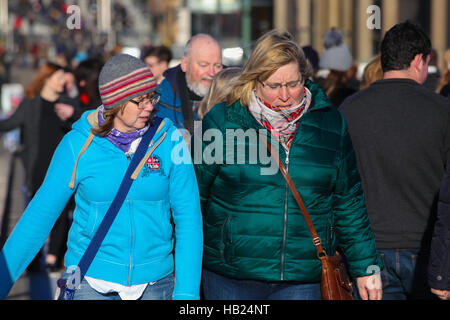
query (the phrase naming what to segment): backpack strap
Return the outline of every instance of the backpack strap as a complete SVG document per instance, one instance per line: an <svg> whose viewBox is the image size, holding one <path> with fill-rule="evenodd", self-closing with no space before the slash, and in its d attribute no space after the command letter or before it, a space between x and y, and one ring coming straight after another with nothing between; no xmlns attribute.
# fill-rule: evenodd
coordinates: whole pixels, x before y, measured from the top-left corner
<svg viewBox="0 0 450 320"><path fill-rule="evenodd" d="M74 165L71 178L69 185L70 190L71 189L74 189L75 184L75 180L77 165L80 158L83 153L84 153L91 143L95 135L94 134L91 129L88 137L79 153Z"/></svg>

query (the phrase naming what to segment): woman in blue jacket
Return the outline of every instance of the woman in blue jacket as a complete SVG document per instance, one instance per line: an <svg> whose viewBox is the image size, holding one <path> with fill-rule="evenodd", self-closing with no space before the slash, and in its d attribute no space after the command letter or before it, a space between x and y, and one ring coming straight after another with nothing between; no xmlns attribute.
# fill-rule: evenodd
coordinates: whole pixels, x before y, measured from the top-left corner
<svg viewBox="0 0 450 320"><path fill-rule="evenodd" d="M133 155L142 137L152 124L156 110L154 106L159 99L155 79L143 61L122 53L110 59L100 72L99 85L103 105L94 111L87 111L63 139L56 150L43 183L10 236L0 255L0 298L4 298L43 243L69 198L74 194L76 205L72 225L68 237L68 249L65 256L65 265L67 269L78 264L115 196ZM169 119L163 119L148 148L156 147L141 169L85 276L75 291L74 299L199 299L199 292L202 252L202 233L198 189L192 163L172 157L172 150L183 146L183 139ZM94 137L92 142L85 148L88 136Z"/></svg>

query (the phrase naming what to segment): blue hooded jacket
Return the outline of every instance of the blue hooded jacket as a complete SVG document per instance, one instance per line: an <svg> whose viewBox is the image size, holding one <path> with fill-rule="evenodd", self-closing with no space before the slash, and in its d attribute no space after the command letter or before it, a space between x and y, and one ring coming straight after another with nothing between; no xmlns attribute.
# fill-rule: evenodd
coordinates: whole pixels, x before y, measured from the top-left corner
<svg viewBox="0 0 450 320"><path fill-rule="evenodd" d="M202 256L202 225L197 182L189 154L181 135L169 119L165 119L151 142L162 141L140 171L88 271L87 276L117 283L128 286L157 281L175 271L175 282L173 299L199 299L199 292ZM85 251L116 194L130 161L124 153L105 138L95 136L89 147L79 158L76 170L74 190L69 185L75 162L97 118L97 111L87 111L73 126L72 131L65 135L55 152L44 182L18 222L0 255L0 298L5 298L12 285L19 277L44 243L54 224L70 197L75 193L76 207L68 237L68 248L65 258L66 267L76 266Z"/></svg>

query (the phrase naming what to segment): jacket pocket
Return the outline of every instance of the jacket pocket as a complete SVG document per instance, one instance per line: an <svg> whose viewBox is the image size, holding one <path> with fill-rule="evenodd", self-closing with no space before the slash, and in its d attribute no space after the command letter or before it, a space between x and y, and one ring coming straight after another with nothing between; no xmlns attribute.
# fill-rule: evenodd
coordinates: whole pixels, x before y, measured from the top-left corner
<svg viewBox="0 0 450 320"><path fill-rule="evenodd" d="M131 204L132 233L131 237L134 260L135 264L145 264L166 258L173 253L174 240L175 236L171 222L171 213L170 206L167 200L146 201L142 200L133 200Z"/></svg>
<svg viewBox="0 0 450 320"><path fill-rule="evenodd" d="M227 216L224 221L221 228L221 244L220 251L221 263L224 264L229 264L231 259L232 253L231 255L232 249L232 242L230 229L231 225L231 220L229 216Z"/></svg>
<svg viewBox="0 0 450 320"><path fill-rule="evenodd" d="M171 211L166 200L153 201L135 200L131 203L134 219L134 224L139 236L146 237L153 237L162 241L167 241L172 239L173 235L173 230L171 222Z"/></svg>
<svg viewBox="0 0 450 320"><path fill-rule="evenodd" d="M109 202L98 202L90 204L89 209L87 220L82 232L83 235L89 238L92 238L102 221L111 203Z"/></svg>

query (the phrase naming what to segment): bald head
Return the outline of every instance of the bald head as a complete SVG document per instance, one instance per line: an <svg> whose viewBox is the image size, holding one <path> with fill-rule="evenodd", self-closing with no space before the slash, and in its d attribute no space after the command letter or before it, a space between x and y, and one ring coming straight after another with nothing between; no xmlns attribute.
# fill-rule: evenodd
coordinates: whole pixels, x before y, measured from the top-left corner
<svg viewBox="0 0 450 320"><path fill-rule="evenodd" d="M205 46L209 47L212 49L218 49L220 52L220 46L216 39L211 36L211 35L203 33L200 33L190 38L186 44L184 52L184 57L189 57L192 53L192 51Z"/></svg>
<svg viewBox="0 0 450 320"><path fill-rule="evenodd" d="M217 41L211 36L207 34L197 34L189 40L186 46L184 55L181 60L181 68L186 74L186 81L189 88L191 90L199 96L204 97L208 91L215 74L222 70L222 60L221 49Z"/></svg>

